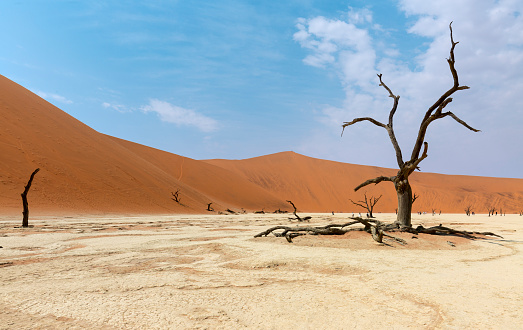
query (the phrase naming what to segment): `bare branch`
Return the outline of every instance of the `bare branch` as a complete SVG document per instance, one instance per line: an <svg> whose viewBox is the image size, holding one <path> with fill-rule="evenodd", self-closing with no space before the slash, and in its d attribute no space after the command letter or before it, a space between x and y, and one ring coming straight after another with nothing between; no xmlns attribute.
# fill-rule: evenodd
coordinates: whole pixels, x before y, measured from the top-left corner
<svg viewBox="0 0 523 330"><path fill-rule="evenodd" d="M385 128L387 131L392 144L395 150L398 164L401 168L404 164L401 149L397 141L393 128L393 117L397 109L400 96L394 95L389 87L383 82L382 78L382 74L377 74L380 81L379 86L383 86L389 93L389 97L392 97L394 100L393 106L389 114L389 120L387 125L384 124L374 119L369 117L365 117L357 118L349 122L345 122L342 126L342 131L341 135L343 136L343 134L345 127L352 125L358 122L365 121L369 121L377 126Z"/></svg>
<svg viewBox="0 0 523 330"><path fill-rule="evenodd" d="M412 199L412 205L419 197L420 196L416 194L416 193L414 193Z"/></svg>
<svg viewBox="0 0 523 330"><path fill-rule="evenodd" d="M443 108L452 101L451 95L459 90L469 89L469 86L459 86L459 80L457 71L455 68L455 59L454 52L455 46L460 42L455 42L453 38L452 21L449 25L451 44L450 54L447 60L453 79L453 86L442 95L427 111L424 118L421 123L417 139L411 156L411 160L418 158L423 143L425 138L426 131L430 123L436 119L442 118L440 115ZM476 132L478 131L465 124L467 128L468 128ZM435 110L436 118L432 117ZM457 122L464 123L461 120Z"/></svg>
<svg viewBox="0 0 523 330"><path fill-rule="evenodd" d="M396 176L390 177L381 176L373 179L370 179L364 182L355 188L354 190L357 191L361 188L368 185L373 183L376 184L377 184L384 181L388 181L393 182Z"/></svg>
<svg viewBox="0 0 523 330"><path fill-rule="evenodd" d="M370 117L360 117L362 118L357 118L355 119L350 122L344 122L344 124L342 126L342 131L341 135L343 135L343 134L345 127L352 125L358 122L365 121L369 121L374 124L381 127L386 128L388 127L384 124Z"/></svg>
<svg viewBox="0 0 523 330"><path fill-rule="evenodd" d="M297 209L295 205L292 201L288 200L286 201L291 204L293 206L294 210L294 212L293 213L299 222L305 221L309 221L311 218L311 216L307 216L303 218L300 217L297 213ZM291 218L289 218L289 220L294 220Z"/></svg>
<svg viewBox="0 0 523 330"><path fill-rule="evenodd" d="M480 132L480 130L475 129L459 118L454 114L451 112L446 112L441 115L441 119L442 118L446 116L450 116L451 117L459 123L461 124L470 130L474 131L475 132Z"/></svg>
<svg viewBox="0 0 523 330"><path fill-rule="evenodd" d="M427 151L428 153L428 143L426 142L424 142L424 149L421 157L418 159L413 163L413 167L412 171L414 171L414 169L419 169L418 167L419 163L423 160L428 156Z"/></svg>

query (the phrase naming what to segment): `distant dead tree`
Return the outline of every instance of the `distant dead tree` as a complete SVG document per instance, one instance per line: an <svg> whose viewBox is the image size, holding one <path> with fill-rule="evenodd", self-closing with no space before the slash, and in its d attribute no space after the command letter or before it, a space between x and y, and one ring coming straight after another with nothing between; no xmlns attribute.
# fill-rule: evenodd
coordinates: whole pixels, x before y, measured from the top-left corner
<svg viewBox="0 0 523 330"><path fill-rule="evenodd" d="M253 213L258 214L265 214L264 209L260 210L262 211L256 211Z"/></svg>
<svg viewBox="0 0 523 330"><path fill-rule="evenodd" d="M207 206L207 211L213 212L215 210L210 206L214 203L210 202L212 203L208 203Z"/></svg>
<svg viewBox="0 0 523 330"><path fill-rule="evenodd" d="M288 200L286 201L291 204L293 206L294 210L293 214L295 215L296 219L300 222L306 221L310 221L311 217L312 216L307 216L303 218L300 217L297 213L297 209L295 205L292 201ZM293 218L289 218L289 220L294 220Z"/></svg>
<svg viewBox="0 0 523 330"><path fill-rule="evenodd" d="M177 189L176 192L171 192L171 193L173 197L172 199L176 202L180 204L180 199L179 192L180 194L180 189Z"/></svg>
<svg viewBox="0 0 523 330"><path fill-rule="evenodd" d="M493 216L496 210L496 208L492 206L488 206L490 207L487 207L488 213L489 218L492 214Z"/></svg>
<svg viewBox="0 0 523 330"><path fill-rule="evenodd" d="M238 213L234 211L228 208L227 207L226 212L228 212L230 214L236 214Z"/></svg>
<svg viewBox="0 0 523 330"><path fill-rule="evenodd" d="M523 216L523 210L520 210L519 213L520 216Z"/></svg>
<svg viewBox="0 0 523 330"><path fill-rule="evenodd" d="M39 171L40 170L38 167L37 169L33 171L27 184L24 190L21 194L23 205L23 218L22 227L26 228L30 225L28 223L29 215L29 211L28 206L27 195L31 186L33 180L35 176Z"/></svg>
<svg viewBox="0 0 523 330"><path fill-rule="evenodd" d="M369 217L374 219L373 212L374 207L382 196L381 194L378 198L374 197L370 197L370 199L367 198L366 193L364 193L364 201L360 201L354 202L351 198L350 200L352 203L365 209L367 209Z"/></svg>
<svg viewBox="0 0 523 330"><path fill-rule="evenodd" d="M396 223L397 227L404 228L411 228L412 198L412 189L408 180L410 175L417 169L419 170L419 165L428 155L428 144L425 140L426 133L429 126L434 121L447 117L452 118L468 129L478 133L479 130L473 128L450 111L443 112L446 106L453 101L451 96L456 92L462 90L469 89L469 86L460 86L457 71L455 67L455 61L454 50L458 42L455 42L453 38L452 23L449 24L451 45L449 58L447 60L453 79L453 86L441 95L437 101L428 108L420 124L418 134L409 160L404 161L401 149L397 141L393 127L393 118L398 106L400 95L394 95L391 89L382 81L382 74L378 74L380 85L389 93L389 97L393 98L393 105L390 111L387 124L378 121L370 117L363 117L354 119L349 122L345 122L342 126L343 130L348 126L364 121L368 121L373 124L386 130L396 154L396 157L399 169L395 176L380 176L366 181L355 188L355 191L370 184L376 184L386 181L393 182L398 198L398 209Z"/></svg>
<svg viewBox="0 0 523 330"><path fill-rule="evenodd" d="M277 210L276 210L272 213L277 214L283 214L288 213L288 211L284 211L284 210L279 209Z"/></svg>
<svg viewBox="0 0 523 330"><path fill-rule="evenodd" d="M432 216L435 216L436 210L437 209L432 209Z"/></svg>
<svg viewBox="0 0 523 330"><path fill-rule="evenodd" d="M465 212L467 216L470 216L473 211L472 209L472 205L467 205L465 209Z"/></svg>

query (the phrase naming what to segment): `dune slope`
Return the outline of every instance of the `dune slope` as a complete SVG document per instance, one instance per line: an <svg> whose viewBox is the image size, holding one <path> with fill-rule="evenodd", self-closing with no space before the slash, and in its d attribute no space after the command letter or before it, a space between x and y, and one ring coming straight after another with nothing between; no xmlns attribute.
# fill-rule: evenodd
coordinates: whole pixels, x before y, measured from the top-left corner
<svg viewBox="0 0 523 330"><path fill-rule="evenodd" d="M31 92L0 75L0 151L2 158L0 165L0 194L1 208L4 213L21 212L21 194L32 170L40 168L29 193L30 211L98 213L187 213L204 212L210 201L217 210L228 208L255 208L260 203L278 207L284 204L263 189L228 171L212 165L110 137L97 132ZM171 199L171 192L180 189L182 206Z"/></svg>
<svg viewBox="0 0 523 330"><path fill-rule="evenodd" d="M311 158L292 152L284 152L276 154L242 160L207 160L207 163L222 167L236 173L268 190L283 199L291 199L302 211L317 212L363 212L363 209L352 204L350 200L357 201L363 200L365 192L367 197L383 195L374 209L378 212L394 212L397 206L397 197L392 183L384 182L377 185L370 185L355 192L354 188L364 181L381 175L390 176L395 175L396 170L383 168L350 164ZM487 213L486 206L492 206L514 214L523 208L523 179L511 179L433 174L416 172L410 177L413 190L419 197L413 205L414 212L431 212L433 208L438 212L462 213L468 204L478 213Z"/></svg>
<svg viewBox="0 0 523 330"><path fill-rule="evenodd" d="M212 202L216 211L223 211L229 208L239 212L243 207L246 211L263 210L270 212L279 209L292 211L286 200L292 200L302 212L361 212L365 211L349 202L361 200L366 191L368 196L382 196L374 212L394 212L397 202L392 184L387 182L354 192L354 187L367 179L382 175L394 175L395 170L315 159L291 152L285 152L243 160L194 160L99 133L26 89L0 75L0 151L2 158L0 165L0 211L5 214L20 213L22 208L20 195L33 169L40 168L29 194L30 211L34 214L97 213L143 214L148 213L206 213L207 204ZM420 196L414 205L414 211L436 211L461 213L468 204L478 213L485 213L488 205L509 213L517 212L523 209L523 180L442 175L426 173L414 173L411 181L415 193ZM180 205L171 199L171 192L180 190Z"/></svg>

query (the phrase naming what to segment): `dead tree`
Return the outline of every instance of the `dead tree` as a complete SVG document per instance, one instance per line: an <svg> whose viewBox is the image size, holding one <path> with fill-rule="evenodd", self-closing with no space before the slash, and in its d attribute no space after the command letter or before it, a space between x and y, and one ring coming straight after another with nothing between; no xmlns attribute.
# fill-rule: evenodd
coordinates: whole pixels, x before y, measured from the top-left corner
<svg viewBox="0 0 523 330"><path fill-rule="evenodd" d="M294 209L293 213L296 218L299 221L297 222L310 221L311 217L312 216L307 216L303 218L300 217L297 213L297 209L293 202L289 200L286 201L292 205ZM290 221L294 220L293 218L289 218Z"/></svg>
<svg viewBox="0 0 523 330"><path fill-rule="evenodd" d="M471 205L467 205L466 209L465 207L465 212L467 216L470 216L473 211L472 212L472 207Z"/></svg>
<svg viewBox="0 0 523 330"><path fill-rule="evenodd" d="M31 186L33 180L35 175L39 172L40 168L37 168L37 169L33 171L27 184L25 187L24 191L21 195L23 204L23 218L22 227L26 228L27 227L29 226L28 222L29 216L29 211L28 206L27 195Z"/></svg>
<svg viewBox="0 0 523 330"><path fill-rule="evenodd" d="M492 206L488 206L490 207L487 207L488 213L489 218L492 214L493 216L496 210L496 208Z"/></svg>
<svg viewBox="0 0 523 330"><path fill-rule="evenodd" d="M180 189L177 189L176 192L171 192L171 193L173 197L172 199L176 202L180 204L180 197L179 195Z"/></svg>
<svg viewBox="0 0 523 330"><path fill-rule="evenodd" d="M350 201L354 204L363 208L367 209L370 218L374 218L373 213L373 211L374 207L382 196L381 194L378 198L372 196L369 200L367 197L365 192L364 194L364 201L359 201L355 202L350 199Z"/></svg>
<svg viewBox="0 0 523 330"><path fill-rule="evenodd" d="M210 206L214 203L210 202L212 203L208 203L207 206L207 211L213 212L215 210Z"/></svg>
<svg viewBox="0 0 523 330"><path fill-rule="evenodd" d="M380 85L389 93L389 97L393 98L393 105L389 114L388 123L385 124L369 117L356 118L349 122L345 122L342 126L343 130L348 126L364 121L368 121L377 126L386 129L396 154L396 158L399 169L395 176L380 176L376 178L367 180L355 188L355 191L372 183L377 184L384 181L388 181L393 183L398 197L398 209L396 223L399 228L409 228L413 225L411 224L412 202L412 189L409 182L409 177L417 168L419 171L419 165L428 155L428 144L425 140L426 133L430 124L436 120L447 117L451 117L466 128L475 132L480 131L473 128L450 111L443 112L446 106L453 101L451 96L456 92L462 90L469 89L469 86L460 86L457 72L455 66L454 48L459 43L454 41L453 36L451 23L449 24L451 45L449 58L447 60L453 79L453 83L452 87L442 94L438 100L428 108L423 119L420 124L417 138L409 160L404 161L401 149L397 141L393 127L393 118L398 106L400 96L393 94L392 90L382 81L382 74L378 74Z"/></svg>

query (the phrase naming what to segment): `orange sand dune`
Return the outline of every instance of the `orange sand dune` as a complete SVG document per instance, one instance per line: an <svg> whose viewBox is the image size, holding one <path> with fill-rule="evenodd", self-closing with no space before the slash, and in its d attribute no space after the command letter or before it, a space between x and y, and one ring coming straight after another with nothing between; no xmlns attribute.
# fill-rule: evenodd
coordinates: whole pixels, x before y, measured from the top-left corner
<svg viewBox="0 0 523 330"><path fill-rule="evenodd" d="M301 211L314 212L360 212L359 208L351 204L349 199L360 200L366 190L369 196L384 195L376 207L375 212L393 212L396 206L396 196L391 183L368 187L357 193L352 189L366 179L382 175L393 175L395 170L321 160L287 152L243 160L217 160L199 161L169 153L99 133L22 87L0 75L0 151L2 158L0 165L0 211L5 214L21 212L21 193L32 171L40 167L29 194L31 213L121 213L125 214L150 213L205 213L207 205L210 201L218 212L230 208L238 211L242 208L248 211L263 210L270 212L279 209L292 210L286 200L293 200ZM485 213L488 205L502 208L507 212L515 212L523 208L523 179L502 179L417 173L412 176L413 189L420 197L414 205L414 211L429 211L433 208L445 212L463 212L464 207L470 203L478 213ZM171 200L171 192L180 189L181 205Z"/></svg>
<svg viewBox="0 0 523 330"><path fill-rule="evenodd" d="M29 91L0 75L0 151L2 158L0 165L0 210L4 213L21 212L21 194L33 169L40 168L29 194L31 212L134 213L186 213L205 212L208 203L213 202L216 210L235 208L255 209L260 203L277 209L285 204L263 189L234 174L215 166L111 137L97 132ZM171 200L171 192L180 189L182 206Z"/></svg>
<svg viewBox="0 0 523 330"><path fill-rule="evenodd" d="M384 195L375 207L375 212L394 212L397 206L397 197L392 183L384 182L377 185L369 185L354 193L354 188L364 181L381 175L394 176L397 170L343 163L312 158L291 152L281 153L244 160L207 160L208 163L228 169L261 186L283 199L291 199L301 211L318 212L363 212L363 209L353 205L350 200L358 201L363 200L365 191L368 197ZM513 213L523 209L523 180L435 174L415 172L411 177L412 190L420 196L413 205L413 212L434 210L449 213L462 213L467 205L471 205L476 213L487 213L486 207L491 205L506 212Z"/></svg>

